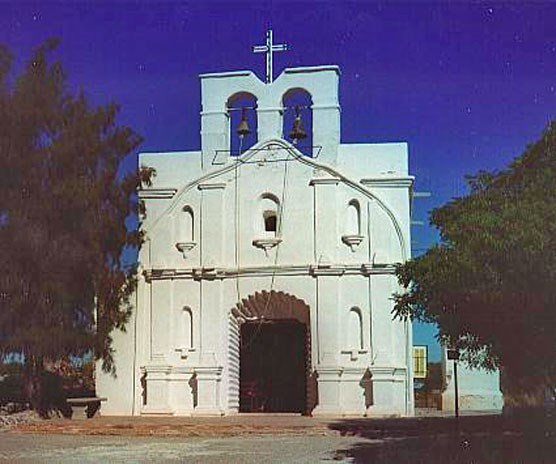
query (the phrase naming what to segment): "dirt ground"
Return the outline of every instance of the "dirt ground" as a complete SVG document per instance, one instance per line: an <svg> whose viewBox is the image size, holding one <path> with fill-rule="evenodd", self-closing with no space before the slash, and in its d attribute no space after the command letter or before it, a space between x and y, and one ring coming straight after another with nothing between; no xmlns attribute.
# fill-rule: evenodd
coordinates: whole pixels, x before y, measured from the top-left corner
<svg viewBox="0 0 556 464"><path fill-rule="evenodd" d="M362 444L368 441L359 438L338 436L260 435L211 438L203 437L119 436L41 434L13 432L0 434L0 462L19 463L167 463L176 462L217 464L240 463L254 464L267 463L300 463L337 462L352 463L354 459L346 455L338 457L337 450L346 450L357 444Z"/></svg>
<svg viewBox="0 0 556 464"><path fill-rule="evenodd" d="M402 419L339 418L323 419L290 415L259 415L255 414L215 418L142 417L138 418L102 417L82 421L52 420L19 425L10 431L0 434L0 460L10 462L136 462L287 463L340 462L386 464L421 463L456 464L554 464L556 460L556 424L554 416L531 416L514 418L497 415L471 415L458 418L426 416Z"/></svg>
<svg viewBox="0 0 556 464"><path fill-rule="evenodd" d="M337 432L329 428L330 421L296 415L279 415L245 414L218 418L208 417L97 417L86 420L75 420L59 419L42 421L19 425L14 429L21 432L91 435L193 437L218 437L256 435L337 435Z"/></svg>

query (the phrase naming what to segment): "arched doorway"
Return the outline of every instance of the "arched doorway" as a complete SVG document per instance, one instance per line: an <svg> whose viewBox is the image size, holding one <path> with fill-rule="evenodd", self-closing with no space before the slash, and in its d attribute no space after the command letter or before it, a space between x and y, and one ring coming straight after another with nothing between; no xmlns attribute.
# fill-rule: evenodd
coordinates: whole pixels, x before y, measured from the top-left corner
<svg viewBox="0 0 556 464"><path fill-rule="evenodd" d="M231 311L231 320L236 337L230 337L230 376L231 394L236 397L237 407L240 412L294 412L308 414L316 405L316 384L312 375L311 362L310 317L309 307L304 301L286 293L273 291L269 292L261 291L244 299Z"/></svg>

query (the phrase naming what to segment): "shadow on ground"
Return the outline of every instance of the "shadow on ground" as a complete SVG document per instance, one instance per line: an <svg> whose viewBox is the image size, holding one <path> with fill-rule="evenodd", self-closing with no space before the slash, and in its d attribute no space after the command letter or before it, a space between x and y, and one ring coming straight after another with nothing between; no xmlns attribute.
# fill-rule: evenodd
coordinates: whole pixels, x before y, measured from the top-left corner
<svg viewBox="0 0 556 464"><path fill-rule="evenodd" d="M358 463L383 464L389 463L400 464L408 463L469 464L552 464L556 462L556 416L532 414L518 417L490 416L460 417L459 419L437 417L405 419L359 419L341 420L331 423L329 427L345 436L357 436L369 439L371 442L354 444L351 448L337 451L336 459L349 458Z"/></svg>

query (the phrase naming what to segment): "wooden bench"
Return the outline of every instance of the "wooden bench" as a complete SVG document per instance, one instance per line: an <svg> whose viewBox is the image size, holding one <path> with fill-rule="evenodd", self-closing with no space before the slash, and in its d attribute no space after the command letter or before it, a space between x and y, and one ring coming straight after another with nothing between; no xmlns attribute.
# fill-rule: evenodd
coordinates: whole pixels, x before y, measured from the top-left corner
<svg viewBox="0 0 556 464"><path fill-rule="evenodd" d="M101 402L107 400L107 398L95 397L83 397L79 398L71 398L67 399L67 403L71 406L72 410L72 419L77 420L81 420L89 418L94 416L100 407Z"/></svg>

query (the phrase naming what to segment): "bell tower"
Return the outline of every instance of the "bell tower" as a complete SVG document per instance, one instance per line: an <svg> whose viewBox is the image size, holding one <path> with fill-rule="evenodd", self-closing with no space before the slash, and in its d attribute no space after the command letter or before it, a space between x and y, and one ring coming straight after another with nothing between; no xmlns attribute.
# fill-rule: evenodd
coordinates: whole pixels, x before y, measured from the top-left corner
<svg viewBox="0 0 556 464"><path fill-rule="evenodd" d="M294 143L300 143L306 136L312 146L303 151L307 156L318 157L319 161L332 166L337 164L338 147L340 143L340 109L338 91L340 71L338 66L331 65L291 68L287 68L274 80L272 73L272 52L287 50L287 45L273 45L272 40L272 31L268 32L266 45L253 47L254 52L266 52L266 78L264 83L252 71L238 71L204 74L200 75L202 96L201 131L202 166L204 171L211 169L214 159L218 158L220 165L229 161L231 156L238 155L231 150L231 138L241 133L245 134L250 130L246 123L246 118L242 116L241 127L231 127L231 109L227 105L236 95L247 94L253 96L257 103L256 106L241 111L256 111L257 138L258 143L277 138L290 138ZM305 113L297 107L289 108L284 106L285 96L296 90L309 94L310 105ZM289 111L295 114L292 127L284 127L284 116ZM310 133L305 133L305 114L311 114Z"/></svg>

